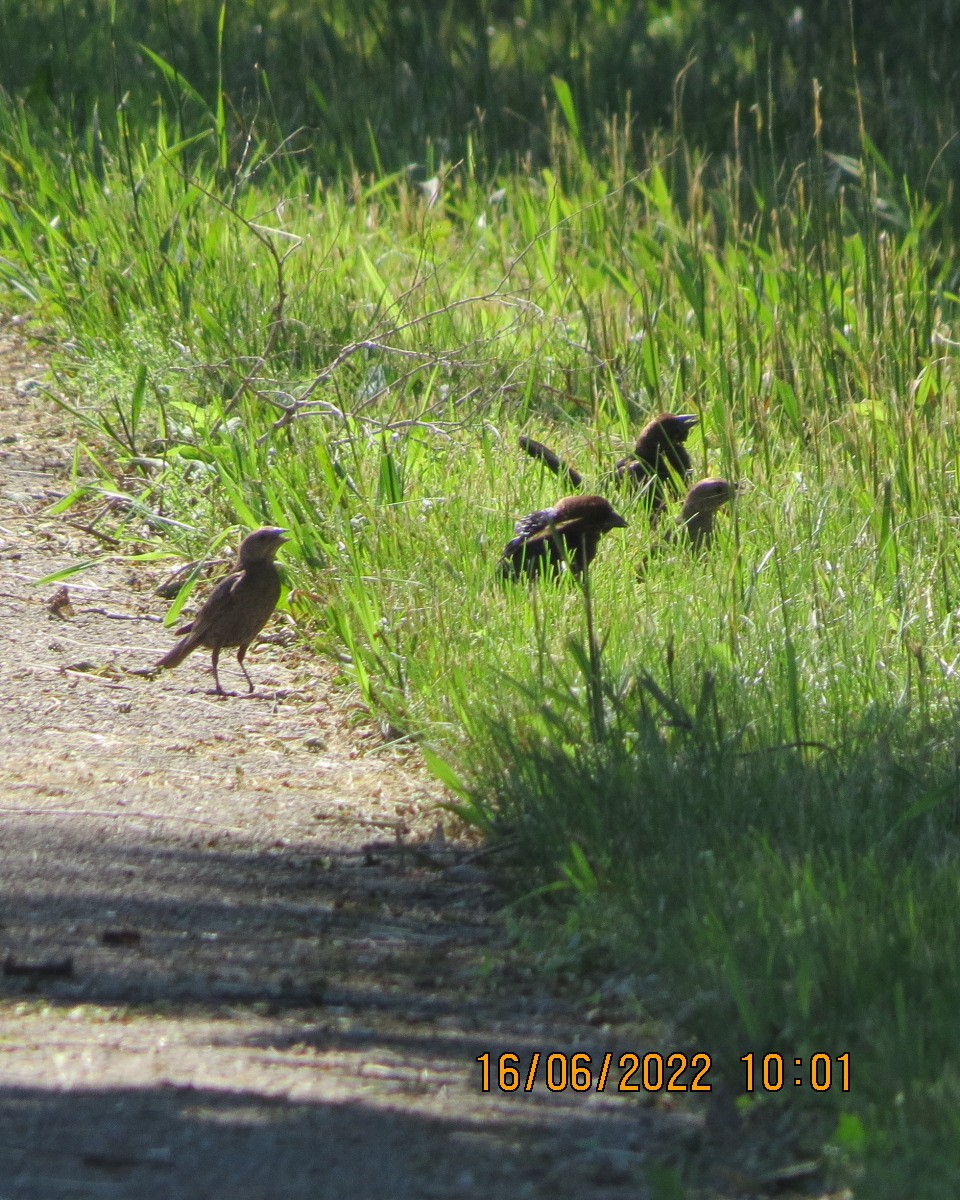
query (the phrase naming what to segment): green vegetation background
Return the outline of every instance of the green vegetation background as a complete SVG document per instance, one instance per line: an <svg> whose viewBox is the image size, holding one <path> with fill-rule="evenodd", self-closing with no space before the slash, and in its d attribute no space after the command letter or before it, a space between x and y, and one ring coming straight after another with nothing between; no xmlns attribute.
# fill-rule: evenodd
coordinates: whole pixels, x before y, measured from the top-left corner
<svg viewBox="0 0 960 1200"><path fill-rule="evenodd" d="M851 1055L851 1091L785 1088L739 1101L759 1178L813 1157L828 1178L868 1196L955 1197L959 1184L960 739L957 732L957 202L960 11L949 4L622 3L210 4L0 3L0 271L9 299L41 320L56 345L61 396L98 436L75 459L75 489L58 507L108 524L130 558L214 549L235 525L289 524L290 606L305 634L398 730L419 737L468 818L503 840L539 891L530 949L544 972L633 988L638 1009L713 1051L732 1089L742 1092L741 1054ZM656 534L637 499L616 493L608 473L648 416L663 409L697 412L696 470L750 482L705 562L674 546L637 581L635 566ZM613 498L631 526L607 537L588 587L496 588L492 568L516 516L557 499L559 483L516 452L520 431L545 436ZM649 1183L663 1197L696 1185L696 1163L666 1166Z"/></svg>

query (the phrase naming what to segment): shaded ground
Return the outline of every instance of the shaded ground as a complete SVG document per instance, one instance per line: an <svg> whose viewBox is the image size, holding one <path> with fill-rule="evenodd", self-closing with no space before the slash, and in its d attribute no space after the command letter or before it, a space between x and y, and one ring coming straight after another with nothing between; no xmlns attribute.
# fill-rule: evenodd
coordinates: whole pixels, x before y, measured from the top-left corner
<svg viewBox="0 0 960 1200"><path fill-rule="evenodd" d="M539 1080L530 1093L481 1093L478 1053L518 1052L640 1050L638 1029L593 1024L549 996L483 983L507 946L494 885L468 851L437 833L439 795L412 755L389 749L331 685L324 662L305 657L277 618L247 660L258 689L282 699L215 700L205 652L152 682L126 672L152 662L171 642L158 622L166 605L152 591L160 574L106 562L68 581L71 612L49 609L56 587L32 585L49 572L105 551L88 533L43 510L64 492L76 433L36 394L41 368L10 323L0 326L0 766L0 955L0 1200L51 1200L58 1197L230 1198L645 1196L650 1163L706 1138L702 1113L615 1091L616 1070L606 1091L550 1093ZM227 659L224 682L234 684L235 663Z"/></svg>

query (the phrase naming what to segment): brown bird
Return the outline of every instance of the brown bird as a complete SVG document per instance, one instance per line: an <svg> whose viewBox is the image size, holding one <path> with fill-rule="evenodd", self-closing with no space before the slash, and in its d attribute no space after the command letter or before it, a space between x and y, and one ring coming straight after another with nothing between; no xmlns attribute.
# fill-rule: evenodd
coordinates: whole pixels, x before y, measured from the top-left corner
<svg viewBox="0 0 960 1200"><path fill-rule="evenodd" d="M687 538L695 552L708 549L713 537L715 514L725 505L732 502L741 492L743 485L720 478L706 478L693 485L687 493L675 529L667 536Z"/></svg>
<svg viewBox="0 0 960 1200"><path fill-rule="evenodd" d="M237 660L247 680L250 693L255 688L243 663L247 649L273 613L281 593L281 580L274 558L280 546L289 540L283 536L286 530L278 527L265 527L248 534L241 543L237 560L232 571L218 582L192 621L175 631L177 635L187 635L156 663L156 668L173 668L180 664L192 651L201 646L211 649L216 694L225 696L219 680L217 669L221 649L237 647Z"/></svg>
<svg viewBox="0 0 960 1200"><path fill-rule="evenodd" d="M616 474L621 481L626 480L643 489L649 495L652 514L659 515L666 507L668 490L677 491L677 480L685 482L692 470L691 460L684 444L689 433L698 423L698 418L691 414L661 413L644 427L635 444L634 459L624 459L617 463Z"/></svg>
<svg viewBox="0 0 960 1200"><path fill-rule="evenodd" d="M561 498L554 507L534 512L516 522L515 536L504 549L497 573L504 579L518 579L523 575L534 577L546 572L558 577L566 568L578 578L595 557L601 536L612 529L626 527L627 522L616 512L605 498L597 495L577 495Z"/></svg>
<svg viewBox="0 0 960 1200"><path fill-rule="evenodd" d="M677 518L676 524L667 530L638 565L637 577L643 580L650 557L662 553L666 546L680 540L687 542L696 554L704 552L709 548L713 536L715 515L723 506L733 501L743 491L743 485L720 478L706 478L693 485L686 495L681 513Z"/></svg>

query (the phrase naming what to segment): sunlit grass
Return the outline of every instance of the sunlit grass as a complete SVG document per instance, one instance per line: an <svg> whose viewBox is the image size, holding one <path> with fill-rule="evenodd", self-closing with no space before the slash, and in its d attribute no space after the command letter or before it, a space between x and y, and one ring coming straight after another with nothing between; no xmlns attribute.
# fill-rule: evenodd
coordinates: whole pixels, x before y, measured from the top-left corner
<svg viewBox="0 0 960 1200"><path fill-rule="evenodd" d="M954 1019L960 942L956 661L958 463L956 301L923 204L902 207L905 228L888 219L870 180L833 190L826 161L784 183L774 210L741 217L738 189L706 191L693 149L654 141L636 177L619 168L618 143L590 164L571 135L551 171L505 175L494 189L464 164L439 178L437 202L402 174L325 184L282 157L257 176L225 179L216 133L186 147L162 115L124 159L97 142L60 157L15 109L3 115L0 275L58 341L58 393L98 438L75 458L75 488L60 506L110 500L111 529L131 555L174 547L194 558L231 525L284 524L295 617L317 653L337 655L366 701L427 744L459 787L465 815L516 838L532 885L562 883L571 960L605 946L618 972L660 981L651 1002L723 1057L731 1083L747 1050L853 1055L853 1090L816 1100L852 1156L862 1126L872 1162L896 1159L920 1129L945 1180L956 1167ZM616 492L610 471L646 418L664 408L700 415L690 447L697 471L749 482L705 560L675 544L635 572L656 534L635 497ZM500 587L493 570L516 517L555 501L565 488L516 449L523 431L543 436L611 498L630 526L607 536L588 580L596 640L591 654L584 595L575 584Z"/></svg>

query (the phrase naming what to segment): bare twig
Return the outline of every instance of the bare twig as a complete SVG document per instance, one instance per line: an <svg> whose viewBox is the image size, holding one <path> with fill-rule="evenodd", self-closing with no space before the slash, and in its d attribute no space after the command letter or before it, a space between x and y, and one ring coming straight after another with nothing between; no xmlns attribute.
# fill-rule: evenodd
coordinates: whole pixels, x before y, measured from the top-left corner
<svg viewBox="0 0 960 1200"><path fill-rule="evenodd" d="M343 346L330 363L314 378L301 395L285 408L282 415L265 434L258 439L258 444L262 444L275 432L288 426L300 415L318 388L327 381L348 360L362 351L392 352L416 357L420 352L405 351L390 345L388 340L441 316L468 305L489 302L505 303L507 298L495 291L454 300L448 304L395 325L380 336L362 339ZM450 364L450 352L443 354L424 354L420 367Z"/></svg>
<svg viewBox="0 0 960 1200"><path fill-rule="evenodd" d="M487 303L520 309L550 326L562 341L591 360L593 369L605 369L607 364L588 347L571 339L560 317L551 318L531 298L507 290L512 276L531 249L543 238L596 205L609 202L612 193L540 229L509 263L497 286L486 292L451 300L343 346L297 397L284 403L253 383L269 358L286 323L285 309L288 296L284 269L287 257L302 245L303 239L288 231L265 226L242 215L233 204L187 176L178 164L169 159L170 165L194 187L237 220L263 246L273 263L276 280L276 298L271 311L267 341L260 353L252 360L235 357L231 365L244 364L244 376L227 402L215 428L224 421L246 391L281 411L277 419L256 441L259 446L303 416L329 415L345 423L360 419L359 414L418 373L439 368L468 368L464 361L465 346L445 351L422 351L394 345L393 340L410 331L464 307ZM327 401L313 400L316 391L331 379L344 364L360 352L396 355L414 362L409 371L365 399L355 412L347 413ZM417 426L441 433L444 427L421 418L398 423L369 419L367 423L379 433ZM430 276L419 269L413 283L397 297L391 297L387 310L402 311L406 301L428 284ZM294 244L281 253L275 239L284 238ZM477 341L487 345L502 335L498 332ZM472 389L458 404L472 398L480 389ZM624 182L624 189L634 183L633 179ZM245 162L249 144L242 155Z"/></svg>
<svg viewBox="0 0 960 1200"><path fill-rule="evenodd" d="M147 614L130 614L111 611L101 607L96 607L92 608L84 608L80 611L86 613L102 615L110 619L156 623L163 623L163 618L159 616Z"/></svg>
<svg viewBox="0 0 960 1200"><path fill-rule="evenodd" d="M261 225L243 216L233 203L227 201L206 187L195 178L188 175L171 157L165 156L168 165L185 179L198 191L231 215L261 244L273 262L276 279L277 294L268 323L268 334L266 343L225 405L222 413L211 429L211 433L216 432L247 390L252 390L255 395L260 395L252 385L259 372L272 353L284 324L284 313L287 297L284 269L287 258L303 244L303 239L287 231ZM285 239L292 243L284 253L280 253L274 242L274 237Z"/></svg>
<svg viewBox="0 0 960 1200"><path fill-rule="evenodd" d="M118 547L123 544L121 540L103 532L95 528L93 525L75 520L67 520L63 523L84 532L105 543L114 547Z"/></svg>

